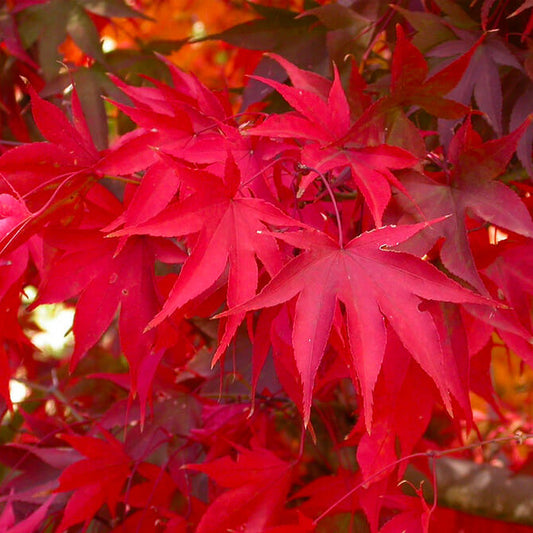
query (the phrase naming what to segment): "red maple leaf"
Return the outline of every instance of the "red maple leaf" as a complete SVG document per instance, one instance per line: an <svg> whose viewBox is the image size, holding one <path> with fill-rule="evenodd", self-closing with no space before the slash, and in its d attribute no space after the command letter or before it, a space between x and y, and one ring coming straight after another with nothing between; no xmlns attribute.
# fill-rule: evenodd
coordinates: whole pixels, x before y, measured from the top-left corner
<svg viewBox="0 0 533 533"><path fill-rule="evenodd" d="M115 508L121 497L123 485L130 475L132 466L132 459L124 450L123 445L110 434L104 431L105 440L89 436L63 435L62 438L87 458L67 466L59 478L59 486L55 492L74 491L65 508L62 520L57 530L59 532L67 530L70 526L90 519L106 502L112 515L115 516Z"/></svg>
<svg viewBox="0 0 533 533"><path fill-rule="evenodd" d="M264 531L274 521L277 513L281 510L289 489L292 475L292 465L282 460L269 450L262 448L247 449L241 448L235 461L226 456L205 464L189 464L186 468L206 473L219 485L229 490L220 495L208 508L196 529L196 533L224 533L230 530L240 530L249 532Z"/></svg>
<svg viewBox="0 0 533 533"><path fill-rule="evenodd" d="M69 230L68 238L84 242L85 248L66 249L53 263L53 267L39 289L39 296L34 305L57 302L79 295L73 326L75 345L70 364L72 370L84 354L95 345L111 324L120 305L119 329L122 349L130 365L132 394L147 387L140 382L147 379L147 374L140 371L143 361L150 356L154 357L153 351L154 337L153 332L142 332L155 313L159 303L153 271L155 249L146 239L138 238L130 239L119 253L115 255L117 243L106 239L100 232L87 230Z"/></svg>
<svg viewBox="0 0 533 533"><path fill-rule="evenodd" d="M531 303L533 296L533 245L530 240L519 244L503 241L498 244L498 253L494 261L482 271L490 280L496 284L499 295L505 298L512 309L510 311L518 324L525 327L524 335L503 327L498 330L499 334L514 352L520 355L529 365L533 367L533 318L531 314Z"/></svg>
<svg viewBox="0 0 533 533"><path fill-rule="evenodd" d="M466 215L471 214L497 226L529 237L533 236L533 223L527 210L517 194L509 187L496 179L506 168L516 148L517 142L528 126L529 121L507 136L484 143L473 127L469 118L455 135L451 143L444 171L432 178L412 173L402 176L402 182L416 203L417 207L429 220L451 214L455 215L432 226L433 242L438 235L445 237L440 254L443 263L450 271L481 291L486 292L477 270L468 237L466 222Z"/></svg>
<svg viewBox="0 0 533 533"><path fill-rule="evenodd" d="M162 239L150 239L135 237L121 243L116 239L107 239L100 229L94 229L85 223L79 228L50 228L46 233L46 242L58 249L39 285L39 296L32 306L63 301L78 296L73 326L75 345L70 364L72 370L84 354L95 345L111 324L120 306L119 327L121 346L130 366L132 393L139 392L144 400L153 374L142 370L144 362L158 360L154 354L154 332L142 332L159 307L159 295L155 284L154 261L162 255L166 256L162 259L177 263L183 260L184 253L171 243L161 243ZM122 211L122 204L108 191L96 184L88 196L101 204L93 208L103 225L114 218Z"/></svg>
<svg viewBox="0 0 533 533"><path fill-rule="evenodd" d="M19 146L5 153L0 159L0 170L5 176L11 187L21 195L28 196L27 201L30 210L41 207L59 185L74 176L84 173L86 180L88 171L99 159L99 154L94 145L90 136L75 93L73 97L73 110L76 114L76 127L71 124L65 115L54 105L44 100L30 87L34 120L46 141Z"/></svg>
<svg viewBox="0 0 533 533"><path fill-rule="evenodd" d="M400 512L394 516L380 529L380 533L395 533L399 531L408 531L412 533L429 533L429 526L431 517L433 510L426 501L422 490L422 485L418 488L409 483L412 490L416 493L417 497L407 496L403 495L399 496L387 496L385 500L388 506L397 508Z"/></svg>
<svg viewBox="0 0 533 533"><path fill-rule="evenodd" d="M97 151L91 136L75 90L72 97L73 123L54 105L43 99L30 87L34 120L47 142L37 142L19 146L3 154L0 158L0 192L15 193L25 200L28 211L27 217L0 238L0 253L5 253L12 250L24 242L33 234L41 230L49 222L71 220L81 202L96 181L106 176L127 174L147 167L156 157L149 145L153 133L140 134L136 132L122 137L112 149L102 152Z"/></svg>
<svg viewBox="0 0 533 533"><path fill-rule="evenodd" d="M462 117L469 112L470 108L465 105L443 97L453 89L459 82L480 42L476 43L470 50L445 68L428 78L429 68L423 54L407 39L401 26L396 25L397 39L391 66L391 95L387 99L389 103L405 106L417 105L423 108L431 114L438 117L453 119Z"/></svg>
<svg viewBox="0 0 533 533"><path fill-rule="evenodd" d="M404 457L412 452L414 447L427 428L438 393L428 377L410 357L393 331L388 334L386 351L380 375L376 384L372 430L370 434L365 433L362 420L355 427L346 439L348 445L353 442L352 437L356 437L357 447L357 458L364 480L380 474L380 478L391 474L392 468L397 462L398 457ZM398 464L399 474L402 474L407 463Z"/></svg>
<svg viewBox="0 0 533 533"><path fill-rule="evenodd" d="M263 137L244 136L242 125L232 115L231 104L226 94L213 91L201 83L194 75L181 72L176 66L166 60L173 82L174 88L154 79L149 79L156 87L140 87L130 86L117 79L116 83L133 101L135 107L114 103L117 107L134 120L144 134L151 136L150 145L197 169L199 167L219 175L223 174L225 161L229 149L242 174L248 178L250 188L259 196L266 199L264 182L266 161L271 161L286 145ZM169 177L167 168L167 179L159 179L160 170L151 176L145 175L138 192L138 201L131 202L128 215L140 210L144 212L157 200L160 204L165 191L169 191L176 178ZM140 222L131 220L127 225ZM169 165L175 169L176 163Z"/></svg>
<svg viewBox="0 0 533 533"><path fill-rule="evenodd" d="M309 421L314 380L325 350L338 301L344 305L353 365L363 395L365 420L369 431L372 418L372 401L373 391L381 366L387 340L386 321L390 324L413 357L435 382L447 406L451 409L450 391L454 391L454 376L449 376L449 367L445 363L437 327L431 313L419 307L423 300L486 304L490 301L465 290L433 266L413 255L387 250L386 247L398 245L426 227L427 223L397 227L389 226L361 234L343 247L321 231L277 234L277 237L305 251L290 261L255 298L244 304L230 310L223 315L270 307L287 301L299 294L296 304L292 341L297 365L302 381L304 417L305 425Z"/></svg>
<svg viewBox="0 0 533 533"><path fill-rule="evenodd" d="M286 215L272 204L250 195L245 187L241 187L241 175L232 158L228 157L224 179L208 173L197 171L189 184L195 191L183 200L174 202L150 221L115 232L115 236L137 234L170 237L198 234L194 246L181 271L161 311L149 322L149 327L155 327L176 310L211 287L222 275L228 265L228 280L227 301L229 306L237 306L253 297L257 288L258 272L256 257L262 262L271 277L282 267L282 256L274 237L268 233L268 225L287 227L303 226L300 222ZM243 317L244 313L228 318L224 335L219 344L213 363L223 354Z"/></svg>
<svg viewBox="0 0 533 533"><path fill-rule="evenodd" d="M366 131L366 125L375 107L361 116L355 124L351 125L349 104L341 84L339 73L335 67L335 77L332 83L314 73L303 71L281 57L271 54L287 71L295 87L290 87L269 79L255 77L264 83L276 89L296 111L282 115L272 115L261 124L245 131L251 135L267 135L279 138L304 139L310 141L302 148L302 164L321 173L331 170L350 168L353 180L365 198L377 226L381 226L383 212L391 197L390 184L396 185L400 190L404 188L389 169L400 169L414 166L418 162L417 158L402 148L383 144L365 146L361 144L361 137L360 130ZM315 176L311 174L300 185L299 194L300 196ZM328 93L324 94L327 86Z"/></svg>

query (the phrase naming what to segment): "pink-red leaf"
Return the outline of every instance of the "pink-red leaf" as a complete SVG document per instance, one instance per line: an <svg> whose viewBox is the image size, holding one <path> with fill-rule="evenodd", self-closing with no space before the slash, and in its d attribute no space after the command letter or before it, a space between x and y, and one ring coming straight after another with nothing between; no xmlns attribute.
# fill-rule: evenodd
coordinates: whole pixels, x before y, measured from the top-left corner
<svg viewBox="0 0 533 533"><path fill-rule="evenodd" d="M221 486L230 489L218 497L208 508L197 528L197 533L225 533L229 530L239 530L249 533L266 530L268 525L272 523L283 505L289 488L293 469L290 464L280 459L271 451L261 448L256 448L251 450L241 449L235 461L226 456L206 464L188 465L187 468L204 472Z"/></svg>
<svg viewBox="0 0 533 533"><path fill-rule="evenodd" d="M56 492L74 491L67 504L58 531L64 531L73 525L93 517L103 504L107 504L112 515L114 515L116 506L120 498L123 486L131 471L132 460L125 452L122 444L108 433L104 432L106 440L85 436L65 435L61 437L88 458L72 464L64 470L59 479L60 484Z"/></svg>
<svg viewBox="0 0 533 533"><path fill-rule="evenodd" d="M162 309L150 323L150 327L156 326L176 310L212 286L223 273L229 264L229 275L227 301L230 306L239 305L253 296L257 288L258 274L256 256L264 265L271 276L281 268L282 257L274 237L268 233L268 224L282 227L303 226L299 222L286 215L273 205L259 198L254 198L239 188L241 177L235 164L228 161L224 181L207 173L196 173L194 185L198 190L182 201L173 203L150 221L115 232L113 235L124 235L143 234L155 236L175 237L199 233L194 248L185 263L179 277ZM214 362L223 354L242 319L242 315L228 319L224 335L215 354Z"/></svg>
<svg viewBox="0 0 533 533"><path fill-rule="evenodd" d="M247 134L287 138L297 138L310 140L302 149L302 161L304 165L321 173L346 167L350 168L353 180L362 193L368 204L376 224L380 226L384 210L390 199L390 182L402 189L401 185L389 169L407 168L416 165L417 158L401 148L386 145L370 146L361 145L361 136L369 143L368 135L365 131L369 117L363 115L353 126L347 98L342 87L338 70L334 69L334 78L326 98L324 94L325 83L317 81L316 75L307 74L289 63L274 56L287 70L294 82L302 81L305 89L298 86L290 87L268 79L261 78L262 82L276 89L298 113L288 113L284 115L272 115L259 125L247 130ZM302 180L298 193L300 197L312 181L317 178L313 172Z"/></svg>
<svg viewBox="0 0 533 533"><path fill-rule="evenodd" d="M455 215L446 219L432 227L433 241L438 234L445 237L441 252L441 258L446 267L454 274L462 278L480 291L485 291L483 284L479 277L469 242L465 218L468 212L499 227L527 236L533 236L533 222L524 204L513 190L496 179L506 168L515 150L519 139L529 124L528 120L508 136L484 143L473 129L469 119L457 132L450 144L448 164L452 167L446 171L446 177L437 175L438 181L419 175L411 174L405 176L402 182L426 217L434 218L450 214Z"/></svg>
<svg viewBox="0 0 533 533"><path fill-rule="evenodd" d="M431 265L411 255L387 250L386 247L395 246L427 227L426 223L409 226L385 227L358 236L342 248L326 235L319 232L306 232L277 234L279 238L305 251L287 264L258 295L248 302L231 310L235 313L277 305L289 300L298 294L293 332L293 347L303 389L304 422L309 421L314 380L328 340L337 300L344 303L352 357L363 396L365 419L369 430L372 417L372 395L381 365L387 338L385 325L387 321L416 360L436 383L445 402L450 406L450 384L436 325L430 313L420 309L422 299L472 303L490 303L488 300L467 291L451 280Z"/></svg>

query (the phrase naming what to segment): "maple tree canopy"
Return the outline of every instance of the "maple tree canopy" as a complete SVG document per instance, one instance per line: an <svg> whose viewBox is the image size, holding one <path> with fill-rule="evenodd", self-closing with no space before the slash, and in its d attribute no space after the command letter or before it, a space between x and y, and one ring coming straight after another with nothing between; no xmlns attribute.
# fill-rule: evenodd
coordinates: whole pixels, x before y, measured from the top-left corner
<svg viewBox="0 0 533 533"><path fill-rule="evenodd" d="M532 531L533 353L533 87L533 2L458 1L210 0L8 0L0 3L0 526L1 532L303 533L350 532Z"/></svg>

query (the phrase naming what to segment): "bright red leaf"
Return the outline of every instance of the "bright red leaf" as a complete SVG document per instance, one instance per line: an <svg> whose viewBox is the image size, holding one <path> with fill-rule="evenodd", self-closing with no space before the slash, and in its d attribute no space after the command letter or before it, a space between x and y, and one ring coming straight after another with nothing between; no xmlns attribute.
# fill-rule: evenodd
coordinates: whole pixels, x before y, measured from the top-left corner
<svg viewBox="0 0 533 533"><path fill-rule="evenodd" d="M122 444L108 433L104 432L105 440L87 436L63 435L62 438L87 458L67 466L60 477L57 492L74 491L66 506L61 523L58 528L58 532L65 531L71 526L89 519L93 516L105 502L108 506L110 511L113 516L121 494L123 486L131 472L132 460L125 452Z"/></svg>
<svg viewBox="0 0 533 533"><path fill-rule="evenodd" d="M0 191L10 193L14 191L23 198L29 211L28 216L5 235L0 236L0 252L5 253L14 249L51 222L66 225L79 214L83 200L96 181L107 175L127 175L137 170L146 168L156 157L148 144L153 134L137 135L125 136L109 151L101 153L95 148L75 90L72 99L73 123L54 105L41 98L31 87L33 117L42 134L48 142L29 143L10 150L0 157Z"/></svg>
<svg viewBox="0 0 533 533"><path fill-rule="evenodd" d="M507 136L491 141L483 142L468 119L455 135L450 145L448 159L442 163L444 170L433 178L412 173L403 177L402 181L419 208L428 219L454 214L431 227L431 232L435 235L431 239L435 241L437 235L445 237L440 253L443 263L450 271L481 291L486 291L477 271L468 236L468 231L465 218L468 213L497 226L529 237L533 236L533 223L527 209L516 193L509 187L496 179L506 168L516 148L517 142L528 126L529 122L524 122L522 126Z"/></svg>
<svg viewBox="0 0 533 533"><path fill-rule="evenodd" d="M531 300L533 296L533 247L530 242L515 244L504 241L499 244L498 257L482 271L497 286L500 297L504 297L511 308L510 312L518 324L524 327L524 332L510 330L503 327L499 329L499 334L514 352L520 355L529 365L533 367L533 318L531 312Z"/></svg>
<svg viewBox="0 0 533 533"><path fill-rule="evenodd" d="M197 529L197 533L225 533L230 529L240 530L249 533L267 530L267 526L275 522L276 514L281 510L289 488L292 474L292 465L282 460L269 450L260 448L250 450L241 448L235 461L226 456L206 464L188 465L187 468L207 473L219 486L229 489L216 498L202 518Z"/></svg>
<svg viewBox="0 0 533 533"><path fill-rule="evenodd" d="M147 240L137 237L128 241L119 253L115 255L117 244L116 240L107 239L98 231L71 231L63 235L85 244L84 248L65 249L57 258L51 271L40 288L36 305L60 301L67 298L79 295L73 327L75 346L71 359L71 369L75 368L79 361L98 341L111 324L120 305L119 328L121 332L121 345L130 364L133 392L139 387L139 380L146 379L146 374L139 375L140 366L144 358L151 357L154 340L152 332L142 333L159 306L153 271L153 265L155 250Z"/></svg>
<svg viewBox="0 0 533 533"><path fill-rule="evenodd" d="M301 70L279 56L272 55L286 69L295 87L290 87L265 78L256 78L264 83L276 89L296 111L282 115L272 115L259 125L247 130L247 134L287 138L305 139L311 141L302 148L302 164L323 173L332 170L350 168L353 180L364 196L377 226L381 225L383 212L390 199L390 183L402 190L402 186L390 170L412 167L417 163L417 158L405 150L397 147L381 144L375 145L361 145L359 129L364 132L372 112L363 114L353 126L351 122L349 105L336 68L333 84L313 73ZM301 181L299 196L316 176L312 173ZM329 84L328 93L324 94Z"/></svg>
<svg viewBox="0 0 533 533"><path fill-rule="evenodd" d="M368 431L371 427L373 391L381 365L387 339L385 320L389 323L416 360L436 383L446 404L450 407L450 392L458 390L443 359L443 353L435 323L430 313L420 309L422 299L482 304L490 301L465 290L428 263L414 256L385 249L399 244L428 226L424 223L409 226L385 227L360 235L342 247L328 236L320 232L279 233L277 237L305 251L287 264L255 298L225 314L236 313L273 306L287 301L298 294L292 339L297 366L302 380L305 424L309 422L314 380L327 343L337 302L341 302L345 308L353 363L363 396L365 418Z"/></svg>
<svg viewBox="0 0 533 533"><path fill-rule="evenodd" d="M273 205L259 198L254 198L242 184L240 172L232 159L228 158L223 180L211 174L197 172L189 184L194 188L194 193L183 200L171 204L156 217L145 223L118 231L113 234L118 236L139 234L170 237L198 234L195 244L163 308L150 323L149 327L156 326L176 310L211 287L229 266L227 304L234 307L248 300L256 293L259 274L256 257L261 261L272 277L282 266L282 256L274 237L268 233L268 225L283 227L303 226L300 222L286 215ZM229 318L213 362L223 354L242 319L242 315Z"/></svg>

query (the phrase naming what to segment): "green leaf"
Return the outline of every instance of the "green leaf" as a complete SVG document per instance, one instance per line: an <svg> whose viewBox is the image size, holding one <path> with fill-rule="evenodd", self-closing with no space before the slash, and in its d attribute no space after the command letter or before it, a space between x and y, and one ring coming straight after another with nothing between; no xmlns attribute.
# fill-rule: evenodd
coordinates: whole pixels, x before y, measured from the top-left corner
<svg viewBox="0 0 533 533"><path fill-rule="evenodd" d="M85 9L97 15L108 17L133 18L140 18L149 19L151 18L134 9L125 3L124 0L81 0Z"/></svg>
<svg viewBox="0 0 533 533"><path fill-rule="evenodd" d="M413 45L424 52L443 42L453 40L456 38L454 33L445 25L443 19L434 14L425 12L417 12L406 9L396 5L390 6L403 15L408 22L417 32L412 41Z"/></svg>
<svg viewBox="0 0 533 533"><path fill-rule="evenodd" d="M457 2L449 0L435 0L435 2L444 13L449 16L454 25L458 28L467 30L479 28L479 24L475 21L459 6Z"/></svg>
<svg viewBox="0 0 533 533"><path fill-rule="evenodd" d="M104 101L102 97L102 82L101 78L105 76L97 72L93 69L80 68L73 74L73 78L80 101L91 135L96 147L100 150L107 148L108 142L108 131L107 118Z"/></svg>
<svg viewBox="0 0 533 533"><path fill-rule="evenodd" d="M60 62L61 56L58 51L58 48L66 38L66 26L70 9L70 3L66 0L52 0L50 3L26 10L30 12L27 21L27 26L23 26L24 29L25 39L29 37L30 42L38 39L38 49L39 63L43 71L45 78L50 79L55 77L60 68Z"/></svg>
<svg viewBox="0 0 533 533"><path fill-rule="evenodd" d="M68 33L83 52L101 63L105 64L105 58L101 48L100 39L100 35L91 18L83 8L78 3L72 2L66 27Z"/></svg>

